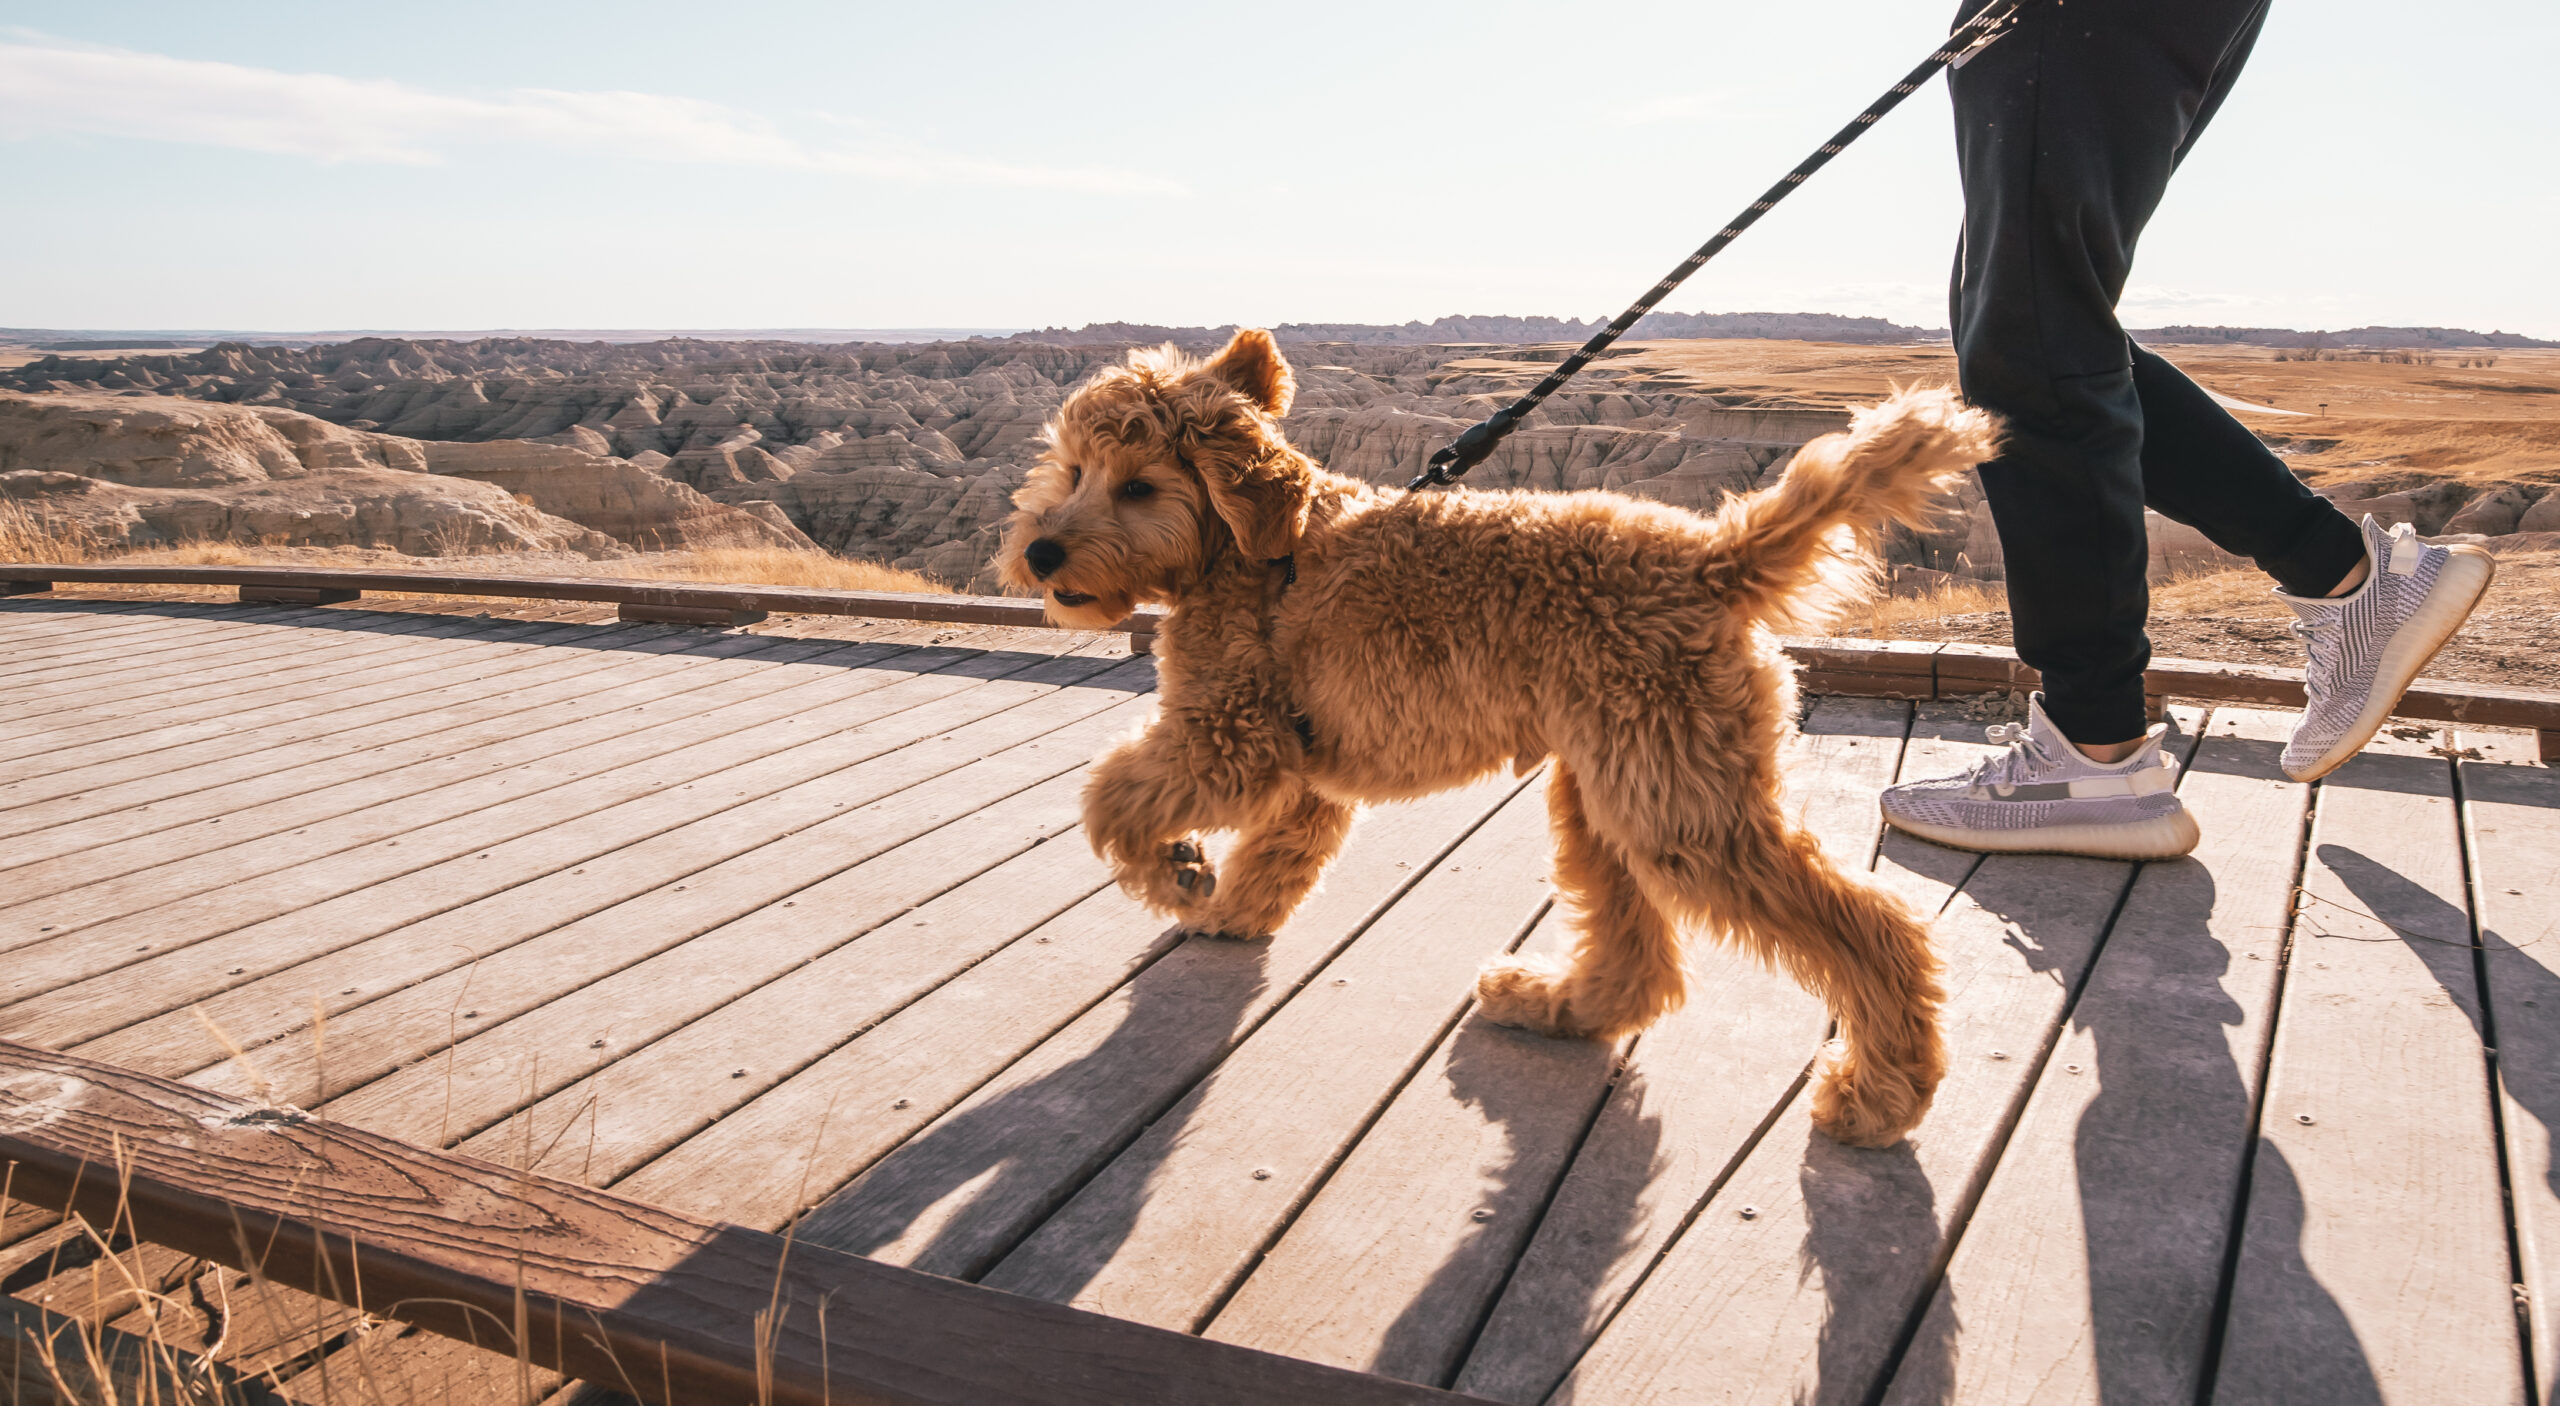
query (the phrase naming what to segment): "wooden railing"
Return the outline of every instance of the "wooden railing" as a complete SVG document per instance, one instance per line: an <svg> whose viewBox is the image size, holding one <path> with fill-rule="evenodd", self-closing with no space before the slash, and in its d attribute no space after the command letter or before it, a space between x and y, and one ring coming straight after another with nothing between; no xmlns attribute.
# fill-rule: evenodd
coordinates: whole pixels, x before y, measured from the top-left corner
<svg viewBox="0 0 2560 1406"><path fill-rule="evenodd" d="M0 1041L0 1156L13 1199L126 1228L133 1238L218 1262L364 1311L484 1345L523 1334L515 1348L530 1364L658 1402L895 1403L899 1406L1164 1406L1212 1401L1240 1406L1425 1406L1477 1398L1286 1357L981 1287L743 1228L699 1220L588 1187L416 1146L315 1117L9 1041Z"/></svg>
<svg viewBox="0 0 2560 1406"><path fill-rule="evenodd" d="M834 590L742 584L705 584L592 577L555 577L269 567L66 565L0 563L0 595L48 591L53 585L160 584L237 587L244 601L284 604L334 604L355 600L365 592L593 602L618 605L622 619L663 623L743 626L779 612L989 625L1049 627L1040 601L1024 598ZM1163 612L1148 607L1110 628L1130 634L1139 653L1150 640Z"/></svg>
<svg viewBox="0 0 2560 1406"><path fill-rule="evenodd" d="M747 625L776 611L914 621L1048 627L1040 602L1021 598L829 590L751 585L677 583L582 577L538 577L266 567L125 566L0 563L0 595L42 592L55 585L162 584L236 586L245 602L328 604L355 600L364 591L612 603L626 620L709 625ZM1803 669L1802 685L1810 691L1924 699L1948 698L2036 686L2037 674L2008 649L1969 644L1902 641L1788 639L1784 646ZM2535 730L2543 762L2560 765L2560 692L2420 678L2394 712L2402 718ZM2155 704L2172 697L2211 702L2300 708L2305 700L2301 670L2159 658L2145 674L2145 690ZM1111 628L1130 635L1133 652L1149 652L1163 612L1146 607Z"/></svg>

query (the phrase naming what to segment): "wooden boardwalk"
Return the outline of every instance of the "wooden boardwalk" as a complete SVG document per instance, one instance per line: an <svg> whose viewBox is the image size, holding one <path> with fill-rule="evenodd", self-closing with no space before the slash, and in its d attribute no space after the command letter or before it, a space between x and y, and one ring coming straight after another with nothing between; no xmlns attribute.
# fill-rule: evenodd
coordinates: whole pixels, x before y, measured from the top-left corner
<svg viewBox="0 0 2560 1406"><path fill-rule="evenodd" d="M733 633L602 622L592 606L499 613L61 599L0 603L0 1036L306 1109L379 1133L608 1188L648 1202L1114 1316L1510 1402L2528 1402L2553 1382L2560 1278L2560 773L2534 763L2530 735L2401 726L2319 787L2282 778L2283 712L2173 707L2203 847L2176 864L1970 856L1879 833L1874 789L1985 752L1958 704L1819 699L1787 766L1800 814L1834 851L1932 912L1949 967L1951 1075L1917 1135L1880 1153L1821 1140L1803 1112L1823 1011L1786 982L1704 947L1689 1007L1620 1048L1537 1039L1475 1018L1469 978L1492 954L1559 945L1540 776L1369 812L1317 898L1269 942L1179 941L1110 886L1075 828L1083 767L1150 715L1153 668L1119 637L838 620ZM94 1248L36 1204L0 1223L0 1288L53 1312L190 1340L300 1401L595 1399L590 1388L144 1246L147 1287L93 1273Z"/></svg>

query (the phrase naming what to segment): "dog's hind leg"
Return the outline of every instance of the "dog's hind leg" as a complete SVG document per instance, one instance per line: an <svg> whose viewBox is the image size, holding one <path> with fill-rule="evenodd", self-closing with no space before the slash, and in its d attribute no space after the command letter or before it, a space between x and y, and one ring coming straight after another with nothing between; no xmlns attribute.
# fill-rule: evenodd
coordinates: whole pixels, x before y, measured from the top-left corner
<svg viewBox="0 0 2560 1406"><path fill-rule="evenodd" d="M1343 843L1355 817L1354 809L1301 786L1295 800L1245 828L1222 861L1214 896L1194 915L1186 914L1186 926L1196 932L1239 938L1259 937L1276 931L1305 899Z"/></svg>
<svg viewBox="0 0 2560 1406"><path fill-rule="evenodd" d="M1486 965L1476 988L1487 1019L1552 1035L1609 1038L1645 1026L1682 1002L1686 978L1676 926L1643 892L1616 847L1591 829L1575 773L1559 760L1549 780L1547 798L1556 848L1556 882L1576 912L1579 940L1568 962L1504 957Z"/></svg>
<svg viewBox="0 0 2560 1406"><path fill-rule="evenodd" d="M1693 912L1825 999L1838 1023L1840 1040L1826 1055L1811 1111L1818 1126L1839 1141L1862 1146L1887 1146L1920 1120L1946 1067L1936 1015L1943 1000L1938 961L1924 926L1892 895L1837 868L1810 835L1788 824L1774 803L1748 803L1714 845L1677 846L1633 861L1640 881L1659 901Z"/></svg>

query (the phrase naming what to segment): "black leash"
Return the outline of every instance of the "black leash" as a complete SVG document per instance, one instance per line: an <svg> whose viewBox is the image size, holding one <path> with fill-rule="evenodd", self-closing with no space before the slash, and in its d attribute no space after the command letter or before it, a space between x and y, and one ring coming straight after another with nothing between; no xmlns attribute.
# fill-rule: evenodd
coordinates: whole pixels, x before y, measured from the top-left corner
<svg viewBox="0 0 2560 1406"><path fill-rule="evenodd" d="M1756 201L1563 362L1528 393L1467 430L1432 456L1423 472L1408 485L1409 490L1448 485L1486 458L1537 406L1565 384L1708 261L1944 66L1962 61L2003 34L2029 0L1995 0L1957 28L1937 50Z"/></svg>

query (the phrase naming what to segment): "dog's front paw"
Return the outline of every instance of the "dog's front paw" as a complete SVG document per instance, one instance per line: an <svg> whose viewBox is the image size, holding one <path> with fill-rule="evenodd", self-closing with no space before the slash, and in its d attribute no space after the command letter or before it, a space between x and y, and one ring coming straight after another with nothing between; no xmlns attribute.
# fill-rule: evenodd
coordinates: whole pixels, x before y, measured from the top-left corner
<svg viewBox="0 0 2560 1406"><path fill-rule="evenodd" d="M1534 958L1509 958L1492 960L1479 973L1476 992L1484 1017L1493 1022L1557 1038L1582 1038L1592 1033L1571 1020L1566 993L1567 974L1553 963Z"/></svg>
<svg viewBox="0 0 2560 1406"><path fill-rule="evenodd" d="M1158 913L1186 918L1194 917L1217 891L1218 881L1214 867L1197 841L1188 838L1159 844L1151 862L1121 867L1116 876L1123 889Z"/></svg>
<svg viewBox="0 0 2560 1406"><path fill-rule="evenodd" d="M1180 895L1175 901L1178 905L1187 907L1205 903L1215 895L1218 880L1215 870L1201 846L1190 838L1171 842L1163 848L1161 865L1175 894Z"/></svg>
<svg viewBox="0 0 2560 1406"><path fill-rule="evenodd" d="M1931 1102L1934 1079L1925 1084L1909 1070L1859 1058L1845 1042L1836 1039L1826 1044L1818 1065L1811 1110L1816 1127L1835 1140L1853 1146L1871 1148L1890 1147L1919 1122Z"/></svg>

